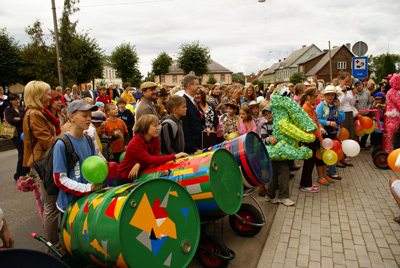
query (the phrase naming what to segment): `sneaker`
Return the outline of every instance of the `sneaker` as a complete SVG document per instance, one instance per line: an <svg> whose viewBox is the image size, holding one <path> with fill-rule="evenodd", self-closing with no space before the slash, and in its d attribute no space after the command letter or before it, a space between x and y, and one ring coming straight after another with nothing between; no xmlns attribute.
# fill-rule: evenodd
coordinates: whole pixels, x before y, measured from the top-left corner
<svg viewBox="0 0 400 268"><path fill-rule="evenodd" d="M278 199L279 203L280 203L286 206L294 206L295 204L291 199L287 198L280 198Z"/></svg>
<svg viewBox="0 0 400 268"><path fill-rule="evenodd" d="M319 191L319 190L316 185L312 185L312 187L301 187L301 186L299 187L300 191L305 192L318 193Z"/></svg>
<svg viewBox="0 0 400 268"><path fill-rule="evenodd" d="M273 204L279 204L279 200L277 198L273 198L273 199L269 197L266 195L265 197L265 201L268 202L272 203Z"/></svg>

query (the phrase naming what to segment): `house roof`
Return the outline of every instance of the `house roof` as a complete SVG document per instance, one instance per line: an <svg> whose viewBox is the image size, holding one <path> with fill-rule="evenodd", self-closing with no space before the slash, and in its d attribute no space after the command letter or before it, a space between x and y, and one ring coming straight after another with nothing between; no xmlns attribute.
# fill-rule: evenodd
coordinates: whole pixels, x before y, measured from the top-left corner
<svg viewBox="0 0 400 268"><path fill-rule="evenodd" d="M304 59L304 60L297 63L298 65L306 63L309 61L310 61L322 55L323 55L329 51L320 51L322 52L310 55L310 57L306 59Z"/></svg>
<svg viewBox="0 0 400 268"><path fill-rule="evenodd" d="M275 73L276 70L280 67L281 63L282 62L277 62L275 63L270 67L269 68L265 73L264 71L264 75L272 74Z"/></svg>
<svg viewBox="0 0 400 268"><path fill-rule="evenodd" d="M329 61L329 54L327 51L326 53L305 75L305 76L309 76L317 74ZM352 52L344 45L336 47L332 49L331 50L331 57L333 58L342 47L344 47L354 56Z"/></svg>
<svg viewBox="0 0 400 268"><path fill-rule="evenodd" d="M215 61L211 59L210 60L208 66L208 73L234 73L228 69ZM178 67L178 63L176 62L174 62L169 68L169 72L166 74L174 74L172 75L179 74L184 74L183 70L182 69Z"/></svg>
<svg viewBox="0 0 400 268"><path fill-rule="evenodd" d="M301 48L301 49L293 51L283 62L283 63L282 67L284 68L292 66L302 55L312 47L316 45L312 44L310 46L306 46Z"/></svg>

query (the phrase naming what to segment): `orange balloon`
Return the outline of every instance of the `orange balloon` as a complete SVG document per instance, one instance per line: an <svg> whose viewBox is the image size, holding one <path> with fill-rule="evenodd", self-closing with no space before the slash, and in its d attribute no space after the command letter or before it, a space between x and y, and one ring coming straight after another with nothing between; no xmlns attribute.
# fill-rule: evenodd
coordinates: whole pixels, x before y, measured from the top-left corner
<svg viewBox="0 0 400 268"><path fill-rule="evenodd" d="M400 149L395 149L397 150L392 151L389 155L387 159L388 164L390 168L394 171L400 172L400 168L397 168L395 165L396 161L399 156L400 152Z"/></svg>
<svg viewBox="0 0 400 268"><path fill-rule="evenodd" d="M340 149L335 153L337 153L338 161L340 161L344 156L343 150L341 149Z"/></svg>
<svg viewBox="0 0 400 268"><path fill-rule="evenodd" d="M324 154L325 149L321 148L318 150L317 150L315 154L316 158L322 160L323 152Z"/></svg>
<svg viewBox="0 0 400 268"><path fill-rule="evenodd" d="M343 127L342 127L339 132L337 136L337 138L341 141L347 140L349 138L349 134L348 130Z"/></svg>
<svg viewBox="0 0 400 268"><path fill-rule="evenodd" d="M373 127L373 120L371 118L364 116L360 119L360 125L365 129L369 129Z"/></svg>
<svg viewBox="0 0 400 268"><path fill-rule="evenodd" d="M358 114L357 117L359 120L363 117L362 115Z"/></svg>

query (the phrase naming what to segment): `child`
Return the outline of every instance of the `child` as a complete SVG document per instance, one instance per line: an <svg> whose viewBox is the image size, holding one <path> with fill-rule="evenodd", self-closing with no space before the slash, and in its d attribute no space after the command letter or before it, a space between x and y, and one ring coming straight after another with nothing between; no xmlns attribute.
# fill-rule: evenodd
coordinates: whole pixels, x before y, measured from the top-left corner
<svg viewBox="0 0 400 268"><path fill-rule="evenodd" d="M109 97L106 93L106 88L105 86L101 86L99 89L99 94L97 98L96 99L96 104L97 102L101 102L105 105L109 104L110 103L111 103L110 95Z"/></svg>
<svg viewBox="0 0 400 268"><path fill-rule="evenodd" d="M376 109L378 110L379 118L375 118L375 115L373 119L376 123L379 119L381 128L383 128L384 124L385 103L385 95L383 92L379 92L374 94L374 101L371 107L371 109ZM371 134L371 144L373 147L373 149L375 149L382 146L382 138L383 134L381 130L376 130L372 133Z"/></svg>
<svg viewBox="0 0 400 268"><path fill-rule="evenodd" d="M261 117L260 114L259 103L258 103L255 101L251 101L249 104L250 109L251 111L252 117L256 125L256 133L259 134L260 132L261 125L264 123L265 119L262 115Z"/></svg>
<svg viewBox="0 0 400 268"><path fill-rule="evenodd" d="M222 121L222 133L225 140L229 134L236 132L238 132L238 129L237 124L239 116L236 114L238 109L238 106L235 101L228 101L230 102L225 102L226 111L227 113L221 116L220 121Z"/></svg>
<svg viewBox="0 0 400 268"><path fill-rule="evenodd" d="M117 118L123 120L128 130L129 136L129 142L133 137L133 128L135 121L134 115L132 113L129 109L126 109L126 105L127 101L124 99L126 98L120 97L117 102L118 110L118 114Z"/></svg>
<svg viewBox="0 0 400 268"><path fill-rule="evenodd" d="M97 127L103 123L106 119L103 112L99 111L92 112L91 123L87 132L88 135L92 138L97 156L98 156L106 160L106 159L102 154L102 145L99 136L97 132Z"/></svg>
<svg viewBox="0 0 400 268"><path fill-rule="evenodd" d="M134 97L129 91L131 88L131 84L128 82L123 83L124 91L121 95L121 98L124 98L128 104L136 104L136 101Z"/></svg>
<svg viewBox="0 0 400 268"><path fill-rule="evenodd" d="M119 158L122 153L126 148L126 146L129 142L129 134L125 124L122 120L117 118L118 114L118 110L116 105L112 103L105 105L105 111L108 118L107 119L105 125L105 131L106 135L111 135L110 144L114 157L114 161L119 162Z"/></svg>
<svg viewBox="0 0 400 268"><path fill-rule="evenodd" d="M105 106L103 102L98 101L94 104L98 107L98 110L104 113L104 106Z"/></svg>
<svg viewBox="0 0 400 268"><path fill-rule="evenodd" d="M271 161L272 169L272 179L268 187L267 192L264 185L260 185L259 195L263 195L265 192L265 201L270 203L276 204L280 203L286 206L294 206L295 204L289 197L289 191L290 169L287 163L284 159L283 161ZM273 130L272 128L273 118L270 105L263 108L263 115L266 119L262 125L261 130L261 138L265 145L275 144L279 141L272 135ZM275 197L276 194L276 190L279 190L278 198Z"/></svg>
<svg viewBox="0 0 400 268"><path fill-rule="evenodd" d="M256 127L256 125L253 119L252 118L251 111L248 104L247 103L243 103L241 106L241 108L239 111L239 119L237 123L237 127L240 135L242 135L251 131L255 132L256 133L257 132Z"/></svg>
<svg viewBox="0 0 400 268"><path fill-rule="evenodd" d="M97 155L93 145L89 143L87 139L84 135L83 131L88 129L91 121L91 111L96 111L98 107L87 104L82 100L77 100L70 103L68 107L68 117L71 124L70 130L65 134L71 141L74 148L74 152L79 156L79 161L73 169L68 169L67 164L66 148L63 141L58 140L54 146L53 157L53 174L55 183L60 189L56 204L58 208L63 214L71 201L77 196L83 196L102 188L102 184L93 184L87 181L83 176L81 172L81 167L84 160L89 157Z"/></svg>
<svg viewBox="0 0 400 268"><path fill-rule="evenodd" d="M139 169L143 169L153 165L159 165L178 158L187 156L188 154L182 152L177 154L172 154L163 156L159 156L160 142L158 136L159 127L158 123L158 119L155 115L147 114L139 118L134 127L134 138L130 141L124 158L118 167L118 178L125 182L130 182L138 176Z"/></svg>
<svg viewBox="0 0 400 268"><path fill-rule="evenodd" d="M114 159L113 153L112 152L111 147L109 143L110 137L107 135L105 135L105 122L102 122L101 124L96 127L96 131L99 137L101 145L102 151L101 151L103 156L104 156L107 161L113 161Z"/></svg>

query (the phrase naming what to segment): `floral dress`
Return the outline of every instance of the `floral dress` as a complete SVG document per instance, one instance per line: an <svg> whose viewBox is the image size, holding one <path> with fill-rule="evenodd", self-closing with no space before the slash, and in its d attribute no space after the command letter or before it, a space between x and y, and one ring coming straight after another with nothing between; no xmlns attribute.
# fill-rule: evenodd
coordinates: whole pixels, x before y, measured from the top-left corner
<svg viewBox="0 0 400 268"><path fill-rule="evenodd" d="M238 115L234 115L233 118L227 115L223 118L222 127L222 131L224 139L226 139L228 135L234 132L238 132L237 125L238 117L239 119Z"/></svg>
<svg viewBox="0 0 400 268"><path fill-rule="evenodd" d="M210 129L211 130L213 128L214 124L214 109L210 106L212 105L208 105L208 110L204 111L205 124L206 128Z"/></svg>

